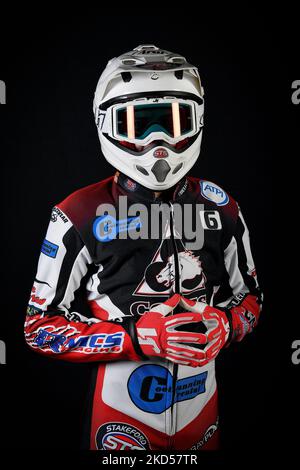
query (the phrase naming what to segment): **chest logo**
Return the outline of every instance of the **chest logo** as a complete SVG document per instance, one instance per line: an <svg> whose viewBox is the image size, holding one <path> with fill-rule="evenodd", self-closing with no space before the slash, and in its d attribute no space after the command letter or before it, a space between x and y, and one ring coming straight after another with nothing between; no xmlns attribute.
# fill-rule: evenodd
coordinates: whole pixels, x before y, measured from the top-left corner
<svg viewBox="0 0 300 470"><path fill-rule="evenodd" d="M162 366L153 364L151 365L143 365L134 370L129 378L127 386L129 395L136 407L147 413L156 414L161 414L169 408L175 403L192 399L206 392L206 383L208 372L206 371L193 376L182 378L177 380L174 391L174 384L173 377L167 368Z"/></svg>
<svg viewBox="0 0 300 470"><path fill-rule="evenodd" d="M182 293L186 294L194 292L200 289L204 289L206 284L206 277L203 271L202 263L199 258L199 256L195 256L192 251L186 250L181 240L176 240L177 248L177 254L170 253L170 240L166 239L161 244L150 263L146 269L142 280L133 294L134 295L149 296L153 295L162 296L169 296L174 290L176 279L175 256L178 258L179 272Z"/></svg>

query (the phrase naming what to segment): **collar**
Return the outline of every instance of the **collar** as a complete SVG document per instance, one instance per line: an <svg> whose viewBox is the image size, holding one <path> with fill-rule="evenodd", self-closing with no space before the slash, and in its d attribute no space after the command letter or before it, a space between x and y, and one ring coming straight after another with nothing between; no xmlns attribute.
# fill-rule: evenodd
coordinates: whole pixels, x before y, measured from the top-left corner
<svg viewBox="0 0 300 470"><path fill-rule="evenodd" d="M133 199L145 199L149 201L157 202L170 201L174 201L178 199L185 193L188 188L188 181L187 177L182 178L176 185L171 188L167 190L162 191L160 197L156 198L155 196L155 192L138 183L124 174L120 172L116 172L114 178L114 182L118 185L125 191L128 196L131 195Z"/></svg>

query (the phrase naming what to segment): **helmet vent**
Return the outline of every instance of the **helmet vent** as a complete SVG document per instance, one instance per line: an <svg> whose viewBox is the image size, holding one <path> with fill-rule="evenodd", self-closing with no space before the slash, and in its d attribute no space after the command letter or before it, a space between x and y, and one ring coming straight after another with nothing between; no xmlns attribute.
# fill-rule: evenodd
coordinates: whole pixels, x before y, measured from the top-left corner
<svg viewBox="0 0 300 470"><path fill-rule="evenodd" d="M180 56L174 56L169 58L168 57L167 62L172 62L170 63L181 65L185 63L186 61L186 59L184 57Z"/></svg>
<svg viewBox="0 0 300 470"><path fill-rule="evenodd" d="M178 80L182 80L183 78L183 70L178 70L174 72L175 75Z"/></svg>
<svg viewBox="0 0 300 470"><path fill-rule="evenodd" d="M133 66L139 64L139 61L138 61L134 59L128 58L130 59L123 59L122 61L123 65Z"/></svg>
<svg viewBox="0 0 300 470"><path fill-rule="evenodd" d="M173 171L172 174L175 174L182 168L183 164L184 163L181 163L177 165Z"/></svg>
<svg viewBox="0 0 300 470"><path fill-rule="evenodd" d="M147 176L149 175L148 171L144 168L142 166L136 165L136 169L143 174Z"/></svg>
<svg viewBox="0 0 300 470"><path fill-rule="evenodd" d="M135 55L143 55L150 54L161 55L165 54L165 51L153 45L149 44L147 45L141 45L134 49L135 53Z"/></svg>
<svg viewBox="0 0 300 470"><path fill-rule="evenodd" d="M132 76L130 72L122 72L121 75L124 82L130 82L132 78Z"/></svg>

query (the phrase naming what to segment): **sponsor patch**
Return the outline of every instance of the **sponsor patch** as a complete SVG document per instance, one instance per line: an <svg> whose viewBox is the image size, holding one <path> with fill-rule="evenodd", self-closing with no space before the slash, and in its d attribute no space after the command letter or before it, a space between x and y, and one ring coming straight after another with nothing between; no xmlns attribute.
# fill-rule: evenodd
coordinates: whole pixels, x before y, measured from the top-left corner
<svg viewBox="0 0 300 470"><path fill-rule="evenodd" d="M51 257L52 258L56 258L57 253L59 248L59 246L51 242L46 239L44 239L42 246L41 252L47 256Z"/></svg>
<svg viewBox="0 0 300 470"><path fill-rule="evenodd" d="M107 242L116 239L118 234L124 232L135 231L140 228L142 224L141 219L139 216L122 219L118 220L113 217L109 215L104 215L99 217L94 221L93 228L93 234L97 240L103 242Z"/></svg>
<svg viewBox="0 0 300 470"><path fill-rule="evenodd" d="M187 189L188 187L188 180L186 179L184 184L180 190L179 191L177 196L180 197L182 196Z"/></svg>
<svg viewBox="0 0 300 470"><path fill-rule="evenodd" d="M43 314L43 310L38 308L34 306L29 304L27 307L27 309L26 313L28 316L32 316L39 315Z"/></svg>
<svg viewBox="0 0 300 470"><path fill-rule="evenodd" d="M145 412L155 414L159 414L167 410L173 403L189 400L206 391L205 386L208 372L206 371L196 375L178 380L176 384L175 392L173 395L173 378L168 369L161 365L143 365L134 370L128 381L128 389L129 395L133 403L140 409Z"/></svg>
<svg viewBox="0 0 300 470"><path fill-rule="evenodd" d="M208 427L200 441L199 441L193 446L192 446L190 450L198 450L202 448L212 437L214 435L218 428L218 422L219 420L217 419L216 423L213 424Z"/></svg>
<svg viewBox="0 0 300 470"><path fill-rule="evenodd" d="M128 178L129 179L126 179L125 183L124 183L126 187L128 190L133 192L135 191L137 187L137 183L132 180Z"/></svg>
<svg viewBox="0 0 300 470"><path fill-rule="evenodd" d="M46 301L46 298L41 298L37 296L36 295L36 287L34 286L33 285L30 298L32 303L35 303L39 305L43 305Z"/></svg>
<svg viewBox="0 0 300 470"><path fill-rule="evenodd" d="M144 433L137 428L131 425L125 423L115 422L109 422L111 423L106 423L100 426L97 431L95 440L97 449L102 450L143 450L150 449L150 445L148 440Z"/></svg>
<svg viewBox="0 0 300 470"><path fill-rule="evenodd" d="M69 222L68 218L65 215L59 208L55 207L54 207L52 211L51 217L51 221L54 222L56 222L58 219L59 218L65 223Z"/></svg>
<svg viewBox="0 0 300 470"><path fill-rule="evenodd" d="M124 338L125 332L119 332L111 334L96 334L85 336L74 336L79 333L76 329L70 326L57 328L53 325L49 325L46 329L40 328L31 341L31 346L36 347L56 353L60 353L69 350L79 353L85 354L104 353L120 353L123 349Z"/></svg>
<svg viewBox="0 0 300 470"><path fill-rule="evenodd" d="M207 181L201 181L200 184L201 189L201 193L204 198L213 202L218 206L222 206L226 205L229 201L229 197L225 191L217 185L211 182Z"/></svg>
<svg viewBox="0 0 300 470"><path fill-rule="evenodd" d="M230 302L227 306L227 308L237 307L237 306L241 305L241 304L245 298L247 294L245 293L241 293L232 298L232 300Z"/></svg>

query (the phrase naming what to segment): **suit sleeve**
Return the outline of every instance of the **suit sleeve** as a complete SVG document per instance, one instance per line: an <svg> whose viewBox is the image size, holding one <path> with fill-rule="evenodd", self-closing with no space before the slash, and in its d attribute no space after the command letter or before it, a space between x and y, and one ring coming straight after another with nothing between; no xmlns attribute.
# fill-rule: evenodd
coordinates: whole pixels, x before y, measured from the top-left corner
<svg viewBox="0 0 300 470"><path fill-rule="evenodd" d="M43 242L36 276L31 293L25 323L25 339L30 348L44 355L75 362L127 360L140 360L135 350L129 333L125 316L114 321L103 321L92 316L87 317L80 313L72 311L72 303L83 279L93 263L88 251L76 229L60 209L58 209L60 216L53 212L54 216L50 222L46 236Z"/></svg>
<svg viewBox="0 0 300 470"><path fill-rule="evenodd" d="M220 290L217 306L225 311L230 323L231 331L228 343L235 341L241 341L248 333L252 332L258 321L262 306L262 294L258 282L257 275L250 247L250 242L249 231L246 224L240 209L239 210L234 233L229 243L224 251L224 263L227 276L227 288ZM227 295L223 295L226 291Z"/></svg>

